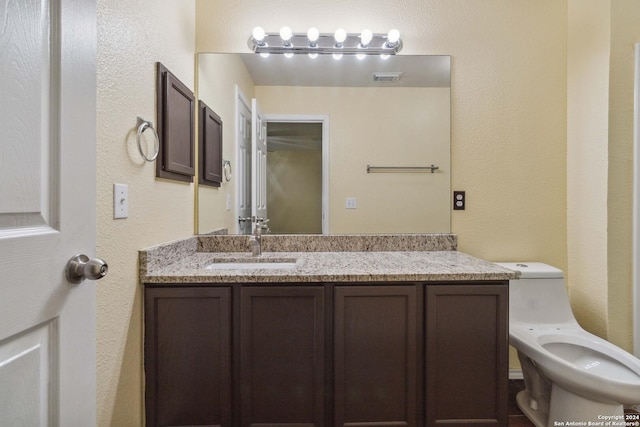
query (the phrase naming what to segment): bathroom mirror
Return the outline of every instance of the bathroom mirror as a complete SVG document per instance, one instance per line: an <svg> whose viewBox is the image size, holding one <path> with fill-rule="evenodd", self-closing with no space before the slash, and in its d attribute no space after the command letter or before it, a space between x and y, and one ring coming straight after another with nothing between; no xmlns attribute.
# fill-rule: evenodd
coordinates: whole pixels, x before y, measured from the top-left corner
<svg viewBox="0 0 640 427"><path fill-rule="evenodd" d="M399 55L384 59L374 55L363 59L345 55L339 61L326 54L311 59L305 54L289 58L276 54L266 58L254 54L202 53L197 56L197 97L209 105L223 120L223 157L230 162L233 177L219 188L197 187L197 233L204 234L226 228L231 234L251 231L250 222L237 221L251 216L251 157L245 144L251 145L252 111L259 109L267 143L264 165L266 180L264 189L252 192L263 197L267 207L268 226L273 233L318 233L333 234L358 233L450 233L450 56Z"/></svg>

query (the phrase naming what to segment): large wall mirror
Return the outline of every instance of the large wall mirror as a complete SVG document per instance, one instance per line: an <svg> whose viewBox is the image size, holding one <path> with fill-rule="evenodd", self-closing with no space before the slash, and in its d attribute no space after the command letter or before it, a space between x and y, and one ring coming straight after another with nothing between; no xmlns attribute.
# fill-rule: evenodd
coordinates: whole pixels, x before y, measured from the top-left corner
<svg viewBox="0 0 640 427"><path fill-rule="evenodd" d="M450 233L450 57L399 55L383 59L375 55L361 59L347 55L338 60L327 54L312 58L301 54L288 59L282 55L230 54L203 53L198 55L196 95L219 115L223 122L223 157L231 163L231 180L223 182L220 188L197 186L197 232L203 234L226 228L231 233L250 233L252 215L269 218L267 225L272 233L314 234L377 233Z"/></svg>

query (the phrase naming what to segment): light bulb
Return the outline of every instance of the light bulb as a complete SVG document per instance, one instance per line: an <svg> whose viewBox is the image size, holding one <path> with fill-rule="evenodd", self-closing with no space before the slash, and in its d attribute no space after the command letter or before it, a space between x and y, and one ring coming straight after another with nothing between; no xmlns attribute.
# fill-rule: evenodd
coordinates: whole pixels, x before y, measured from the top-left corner
<svg viewBox="0 0 640 427"><path fill-rule="evenodd" d="M335 31L334 37L337 44L341 45L346 39L347 35L345 30L341 28Z"/></svg>
<svg viewBox="0 0 640 427"><path fill-rule="evenodd" d="M340 60L343 56L343 54L341 53L333 53L332 55L335 60Z"/></svg>
<svg viewBox="0 0 640 427"><path fill-rule="evenodd" d="M314 59L318 57L318 53L309 53L308 56L309 58Z"/></svg>
<svg viewBox="0 0 640 427"><path fill-rule="evenodd" d="M386 60L391 56L388 54L381 54L380 57L382 60Z"/></svg>
<svg viewBox="0 0 640 427"><path fill-rule="evenodd" d="M287 26L283 26L280 30L280 36L283 41L285 41L285 42L290 40L292 36L292 32L291 28Z"/></svg>
<svg viewBox="0 0 640 427"><path fill-rule="evenodd" d="M400 34L398 30L397 29L393 29L388 32L388 34L387 38L389 45L393 46L398 43L398 42L400 38Z"/></svg>
<svg viewBox="0 0 640 427"><path fill-rule="evenodd" d="M358 53L357 55L356 53L356 58L360 60L366 59L365 58L367 55L363 53Z"/></svg>
<svg viewBox="0 0 640 427"><path fill-rule="evenodd" d="M264 40L265 36L265 32L263 28L258 26L253 29L252 35L253 39L257 42L260 42Z"/></svg>
<svg viewBox="0 0 640 427"><path fill-rule="evenodd" d="M264 52L260 53L260 56L263 58L267 58L271 55L270 54L269 52Z"/></svg>
<svg viewBox="0 0 640 427"><path fill-rule="evenodd" d="M367 47L371 41L373 37L373 35L371 31L367 29L366 29L364 30L363 30L360 36L361 44L362 47Z"/></svg>
<svg viewBox="0 0 640 427"><path fill-rule="evenodd" d="M307 32L307 36L309 41L313 44L318 40L319 36L319 32L317 28L313 27L311 27Z"/></svg>
<svg viewBox="0 0 640 427"><path fill-rule="evenodd" d="M287 58L291 58L295 55L291 52L286 52L285 54L284 52L284 57Z"/></svg>

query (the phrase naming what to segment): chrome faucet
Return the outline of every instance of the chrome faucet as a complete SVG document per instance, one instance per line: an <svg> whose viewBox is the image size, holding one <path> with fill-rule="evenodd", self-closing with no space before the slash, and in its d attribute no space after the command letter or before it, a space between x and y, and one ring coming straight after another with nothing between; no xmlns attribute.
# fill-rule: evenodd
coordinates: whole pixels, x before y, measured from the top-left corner
<svg viewBox="0 0 640 427"><path fill-rule="evenodd" d="M262 253L261 246L262 234L262 230L263 226L257 221L254 228L253 233L249 239L249 243L251 247L252 255L255 256L260 256Z"/></svg>

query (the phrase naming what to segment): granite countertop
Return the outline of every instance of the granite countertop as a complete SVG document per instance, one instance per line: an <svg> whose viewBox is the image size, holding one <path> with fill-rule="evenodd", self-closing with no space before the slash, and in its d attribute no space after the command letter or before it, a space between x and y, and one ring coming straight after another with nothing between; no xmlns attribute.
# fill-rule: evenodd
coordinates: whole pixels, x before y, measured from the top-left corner
<svg viewBox="0 0 640 427"><path fill-rule="evenodd" d="M248 250L239 251L247 246L247 236L198 236L140 251L140 280L142 284L254 283L391 282L483 280L507 280L517 278L517 273L488 262L457 251L455 235L404 235L399 236L355 236L351 238L344 236L289 236L285 237L263 236L263 255L254 258ZM206 269L209 265L229 262L251 263L250 268L238 269ZM285 263L281 268L270 264L263 268L256 265L264 262L271 263Z"/></svg>

